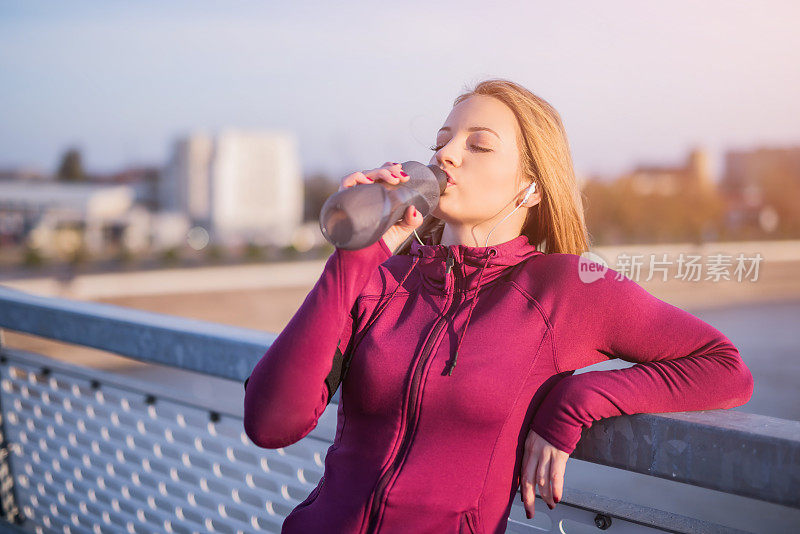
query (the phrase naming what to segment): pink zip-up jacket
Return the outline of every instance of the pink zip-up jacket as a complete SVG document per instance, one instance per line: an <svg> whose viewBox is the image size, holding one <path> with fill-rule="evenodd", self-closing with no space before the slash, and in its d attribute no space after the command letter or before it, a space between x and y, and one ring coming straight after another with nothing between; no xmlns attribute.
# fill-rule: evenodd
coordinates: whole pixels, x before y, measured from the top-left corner
<svg viewBox="0 0 800 534"><path fill-rule="evenodd" d="M503 533L519 485L525 438L531 428L558 449L571 454L585 429L598 419L627 414L730 408L747 403L753 392L753 378L734 345L718 330L684 310L657 299L632 280L609 268L594 282L582 282L578 267L587 263L577 254L542 253L523 236L488 247L413 244L409 255L394 255L382 239L360 250L335 249L305 301L254 368L245 384L244 431L259 447L278 448L295 443L314 429L338 383L331 378L342 357L350 358L342 384L335 437L325 459L324 473L316 489L285 518L282 533ZM574 376L574 370L613 358L637 363L626 369L584 372Z"/></svg>

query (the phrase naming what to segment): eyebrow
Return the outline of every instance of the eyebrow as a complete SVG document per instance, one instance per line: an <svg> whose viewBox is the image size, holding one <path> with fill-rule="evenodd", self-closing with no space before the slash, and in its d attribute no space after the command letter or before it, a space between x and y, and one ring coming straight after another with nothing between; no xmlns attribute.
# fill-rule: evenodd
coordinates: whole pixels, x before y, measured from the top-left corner
<svg viewBox="0 0 800 534"><path fill-rule="evenodd" d="M467 128L467 131L471 132L484 130L492 133L498 137L499 139L500 137L498 133L493 130L487 127L481 126L472 126L474 127ZM448 127L443 127L437 133L445 131L449 131L452 129Z"/></svg>

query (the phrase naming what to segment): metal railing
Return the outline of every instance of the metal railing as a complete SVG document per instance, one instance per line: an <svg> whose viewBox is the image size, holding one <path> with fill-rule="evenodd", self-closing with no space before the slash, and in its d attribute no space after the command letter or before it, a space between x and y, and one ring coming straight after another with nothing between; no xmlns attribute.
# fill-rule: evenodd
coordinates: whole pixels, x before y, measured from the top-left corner
<svg viewBox="0 0 800 534"><path fill-rule="evenodd" d="M158 532L279 532L282 521L319 481L336 426L337 393L315 429L300 442L278 450L261 449L250 442L243 430L241 409L220 409L213 399L177 395L175 390L112 372L79 366L29 352L0 345L0 499L5 529L16 525L25 532L149 533ZM800 423L728 410L612 417L596 423L583 436L572 458L799 509L800 501ZM33 295L0 286L0 327L110 352L128 357L242 383L274 338L274 334L102 304ZM508 532L586 532L613 528L612 532L737 532L732 528L567 487L557 509L551 511L538 499L535 520L526 520L522 504L516 499L509 518Z"/></svg>

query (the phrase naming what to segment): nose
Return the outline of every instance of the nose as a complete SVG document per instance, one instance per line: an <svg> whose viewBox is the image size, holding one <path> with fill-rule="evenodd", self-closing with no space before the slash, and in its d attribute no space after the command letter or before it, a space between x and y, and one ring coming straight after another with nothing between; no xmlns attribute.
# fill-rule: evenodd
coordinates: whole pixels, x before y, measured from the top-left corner
<svg viewBox="0 0 800 534"><path fill-rule="evenodd" d="M460 166L460 160L453 145L452 141L441 148L435 155L436 160L440 167L456 167Z"/></svg>

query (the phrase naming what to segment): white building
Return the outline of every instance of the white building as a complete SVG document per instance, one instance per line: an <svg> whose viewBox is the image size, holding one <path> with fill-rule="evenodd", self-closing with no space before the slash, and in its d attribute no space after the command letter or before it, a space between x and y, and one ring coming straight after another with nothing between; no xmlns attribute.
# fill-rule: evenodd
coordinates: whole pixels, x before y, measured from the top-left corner
<svg viewBox="0 0 800 534"><path fill-rule="evenodd" d="M163 177L161 206L187 214L193 224L204 227L216 242L235 245L250 241L260 244L288 245L293 242L297 228L302 224L303 208L303 186L296 138L290 133L224 130L213 138L204 134L194 134L177 141Z"/></svg>
<svg viewBox="0 0 800 534"><path fill-rule="evenodd" d="M159 203L162 211L176 211L184 213L197 223L207 225L210 211L210 181L211 163L213 156L213 139L205 134L195 134L175 142L170 159L163 173L162 179L159 184Z"/></svg>

